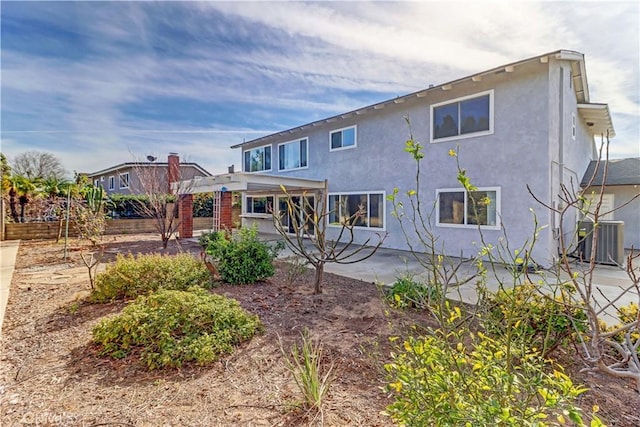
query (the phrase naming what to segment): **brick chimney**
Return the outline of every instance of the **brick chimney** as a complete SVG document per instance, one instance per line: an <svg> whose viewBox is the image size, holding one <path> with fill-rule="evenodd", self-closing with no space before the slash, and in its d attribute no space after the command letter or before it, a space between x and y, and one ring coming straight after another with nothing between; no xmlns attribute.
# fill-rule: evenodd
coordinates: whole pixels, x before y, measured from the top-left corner
<svg viewBox="0 0 640 427"><path fill-rule="evenodd" d="M179 155L176 153L169 153L168 158L168 172L167 170L168 190L169 194L172 194L171 184L180 180L180 164Z"/></svg>

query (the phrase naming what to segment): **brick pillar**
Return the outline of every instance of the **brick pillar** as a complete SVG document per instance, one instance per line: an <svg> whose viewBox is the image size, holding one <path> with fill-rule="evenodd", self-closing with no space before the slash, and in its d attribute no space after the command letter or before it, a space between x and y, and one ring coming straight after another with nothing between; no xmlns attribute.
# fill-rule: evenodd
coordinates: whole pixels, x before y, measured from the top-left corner
<svg viewBox="0 0 640 427"><path fill-rule="evenodd" d="M168 193L172 194L171 184L180 180L180 162L179 157L177 153L170 153L168 157L167 181L168 183Z"/></svg>
<svg viewBox="0 0 640 427"><path fill-rule="evenodd" d="M233 228L232 207L232 192L228 191L221 193L220 219L220 230L230 230Z"/></svg>
<svg viewBox="0 0 640 427"><path fill-rule="evenodd" d="M180 238L189 238L193 237L193 194L186 194L179 197L179 221L178 233Z"/></svg>

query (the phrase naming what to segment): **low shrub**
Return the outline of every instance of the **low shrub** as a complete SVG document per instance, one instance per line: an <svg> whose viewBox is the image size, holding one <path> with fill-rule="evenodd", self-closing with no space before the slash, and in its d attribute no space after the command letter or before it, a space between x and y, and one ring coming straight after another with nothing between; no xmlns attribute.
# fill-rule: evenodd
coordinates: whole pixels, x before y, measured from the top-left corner
<svg viewBox="0 0 640 427"><path fill-rule="evenodd" d="M489 333L506 334L508 330L514 337L531 346L542 350L543 355L546 355L563 342L575 332L584 332L587 327L586 315L584 310L569 303L561 296L554 297L543 294L534 284L523 284L510 289L501 290L488 296L488 304L490 309L488 318L484 318L484 324Z"/></svg>
<svg viewBox="0 0 640 427"><path fill-rule="evenodd" d="M209 255L216 259L219 259L222 253L223 247L228 241L229 239L227 232L223 231L209 231L201 234L198 239L198 242L203 249L206 250L210 247Z"/></svg>
<svg viewBox="0 0 640 427"><path fill-rule="evenodd" d="M272 246L258 239L257 228L253 227L242 227L232 239L216 239L209 242L206 252L218 260L218 270L223 281L232 284L251 284L273 276L275 272L273 262L281 246Z"/></svg>
<svg viewBox="0 0 640 427"><path fill-rule="evenodd" d="M298 281L308 270L307 264L307 260L300 257L294 255L284 260L281 265L285 273L285 282L287 286L291 286L295 285Z"/></svg>
<svg viewBox="0 0 640 427"><path fill-rule="evenodd" d="M236 300L209 293L201 288L193 287L187 291L163 290L148 296L140 296L115 317L101 321L93 330L93 341L102 346L101 354L116 358L123 358L133 353L139 353L141 360L149 370L168 367L179 367L186 363L193 362L199 365L205 365L214 361L222 354L232 353L234 346L248 339L261 330L262 326L257 316L247 313Z"/></svg>
<svg viewBox="0 0 640 427"><path fill-rule="evenodd" d="M415 280L412 276L406 274L399 277L393 284L387 292L387 299L391 305L397 308L405 308L409 307L418 308L427 308L437 297L437 293L436 289L426 284L421 283Z"/></svg>
<svg viewBox="0 0 640 427"><path fill-rule="evenodd" d="M610 327L604 327L603 330L612 333L619 330L619 332L612 336L617 342L623 342L626 338L625 336L628 332L630 341L636 344L636 352L640 358L640 319L639 306L634 302L632 302L626 306L622 306L617 309L617 316L620 322ZM635 323L635 326L629 326Z"/></svg>
<svg viewBox="0 0 640 427"><path fill-rule="evenodd" d="M110 300L132 298L150 293L160 289L184 290L193 286L208 288L211 284L210 274L205 265L199 260L188 254L181 254L174 256L169 256L156 254L135 256L130 255L119 255L114 263L107 266L105 271L97 275L95 287L91 295L92 302L105 302Z"/></svg>
<svg viewBox="0 0 640 427"><path fill-rule="evenodd" d="M539 353L528 350L508 354L510 348L503 338L493 339L481 333L477 334L451 333L446 335L435 330L432 335L417 338L409 337L404 343L398 354L393 354L393 362L384 366L390 376L387 390L393 394L394 402L386 408L386 413L400 425L445 426L531 426L564 425L570 420L580 427L584 425L579 408L574 404L575 398L587 389L573 384L570 378L558 366L551 373L545 372L548 367ZM592 426L601 425L597 417L593 415Z"/></svg>

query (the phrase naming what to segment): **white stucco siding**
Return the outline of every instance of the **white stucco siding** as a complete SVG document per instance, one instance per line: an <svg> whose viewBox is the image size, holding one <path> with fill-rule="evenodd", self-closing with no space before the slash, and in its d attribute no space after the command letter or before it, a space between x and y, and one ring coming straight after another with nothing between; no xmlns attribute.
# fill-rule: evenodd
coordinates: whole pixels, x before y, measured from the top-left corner
<svg viewBox="0 0 640 427"><path fill-rule="evenodd" d="M632 203L622 206L629 201L640 192L640 186L635 186L611 186L609 189L615 196L614 204L618 209L614 214L614 220L624 221L625 225L624 234L625 232L624 244L625 248L634 248L640 251L640 211L638 208L640 201L638 198Z"/></svg>
<svg viewBox="0 0 640 427"><path fill-rule="evenodd" d="M275 137L272 141L272 170L269 174L317 179L328 179L330 193L383 191L387 196L397 186L402 194L415 187L415 163L404 149L410 131L403 117L409 117L414 138L423 144L425 156L421 166L421 184L420 191L424 210L428 213L435 202L438 189L458 188L456 162L448 153L458 149L461 166L477 187L499 188L501 202L500 217L508 235L510 247L516 248L531 240L534 232L533 214L542 228L533 256L540 264L549 265L556 253L551 212L536 202L527 191L527 184L542 201L550 202L559 188L561 162L565 177L581 173L591 149L583 123L578 126L576 141L571 140L570 131L563 130L568 118L570 126L571 111L576 111L575 95L569 92L569 72L560 71L562 67L571 68L567 63L552 60L548 63L529 62L511 72L501 71L483 77L478 81L467 80L448 89L435 88L422 97L413 97L398 104L390 103L383 108L327 123L320 122L291 134ZM430 105L480 93L492 90L493 104L493 132L485 135L431 143ZM469 256L476 254L479 249L480 236L476 227L454 228L433 225L446 254ZM308 137L308 169L278 172L278 143ZM354 148L330 151L330 131L356 125L357 144ZM391 216L391 203L385 201L387 239L383 246L406 249L406 243L396 219ZM500 230L484 230L485 240L495 246L500 245L504 233ZM374 229L359 229L356 240L361 243L380 230ZM565 145L561 160L559 144L561 133ZM566 79L566 84L560 85L560 78Z"/></svg>

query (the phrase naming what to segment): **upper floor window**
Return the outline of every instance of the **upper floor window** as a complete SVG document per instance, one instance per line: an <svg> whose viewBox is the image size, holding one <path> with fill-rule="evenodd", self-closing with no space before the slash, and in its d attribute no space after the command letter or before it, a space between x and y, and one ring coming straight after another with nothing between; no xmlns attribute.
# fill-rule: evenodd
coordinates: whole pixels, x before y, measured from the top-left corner
<svg viewBox="0 0 640 427"><path fill-rule="evenodd" d="M577 130L577 121L576 114L574 113L572 113L571 130L571 135L573 140L577 139L576 138Z"/></svg>
<svg viewBox="0 0 640 427"><path fill-rule="evenodd" d="M437 190L437 224L440 226L486 226L490 228L498 227L500 211L500 200L498 188L487 188L469 192L458 189L449 189Z"/></svg>
<svg viewBox="0 0 640 427"><path fill-rule="evenodd" d="M244 151L244 171L246 172L271 171L271 146L264 146Z"/></svg>
<svg viewBox="0 0 640 427"><path fill-rule="evenodd" d="M278 145L279 166L279 170L289 170L303 168L307 167L308 151L307 153L308 142L308 138L298 140L289 142Z"/></svg>
<svg viewBox="0 0 640 427"><path fill-rule="evenodd" d="M98 179L94 179L94 185L95 187L99 187L100 185L100 180Z"/></svg>
<svg viewBox="0 0 640 427"><path fill-rule="evenodd" d="M356 126L355 126L345 128L336 130L330 133L330 151L356 147L357 144L356 131Z"/></svg>
<svg viewBox="0 0 640 427"><path fill-rule="evenodd" d="M129 188L129 174L128 172L126 173L121 173L119 176L119 188L123 189L125 188Z"/></svg>
<svg viewBox="0 0 640 427"><path fill-rule="evenodd" d="M493 133L493 91L483 92L483 93L457 99L443 103L431 105L432 141L443 141L447 140L481 135L485 135Z"/></svg>
<svg viewBox="0 0 640 427"><path fill-rule="evenodd" d="M115 188L115 177L113 176L109 176L108 187L109 190L114 190Z"/></svg>
<svg viewBox="0 0 640 427"><path fill-rule="evenodd" d="M352 225L357 227L378 228L384 228L384 193L353 193L329 194L329 224L334 226L347 225Z"/></svg>

